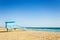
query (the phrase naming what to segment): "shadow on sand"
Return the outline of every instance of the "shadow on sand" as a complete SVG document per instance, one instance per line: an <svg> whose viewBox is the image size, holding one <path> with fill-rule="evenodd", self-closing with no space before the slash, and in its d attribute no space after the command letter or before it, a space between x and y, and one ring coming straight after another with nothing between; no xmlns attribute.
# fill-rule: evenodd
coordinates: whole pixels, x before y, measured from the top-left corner
<svg viewBox="0 0 60 40"><path fill-rule="evenodd" d="M10 32L12 31L0 31L0 33L3 33Z"/></svg>

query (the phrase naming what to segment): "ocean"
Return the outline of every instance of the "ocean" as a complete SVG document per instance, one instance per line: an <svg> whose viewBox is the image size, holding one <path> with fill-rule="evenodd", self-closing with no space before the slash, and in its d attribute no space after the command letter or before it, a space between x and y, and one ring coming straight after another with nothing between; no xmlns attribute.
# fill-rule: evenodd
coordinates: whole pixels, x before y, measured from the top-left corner
<svg viewBox="0 0 60 40"><path fill-rule="evenodd" d="M24 30L31 30L38 31L42 31L53 32L60 32L60 27L25 27Z"/></svg>
<svg viewBox="0 0 60 40"><path fill-rule="evenodd" d="M15 28L23 30L31 30L38 31L42 31L53 32L60 32L60 27L29 27L17 26L15 26L17 25L13 26L13 28L16 27ZM8 26L11 30L12 27Z"/></svg>

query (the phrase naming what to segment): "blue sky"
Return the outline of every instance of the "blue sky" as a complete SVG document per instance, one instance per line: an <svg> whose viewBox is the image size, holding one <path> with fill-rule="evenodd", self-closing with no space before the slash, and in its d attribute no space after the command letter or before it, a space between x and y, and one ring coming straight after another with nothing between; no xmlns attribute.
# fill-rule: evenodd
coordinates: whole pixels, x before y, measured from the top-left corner
<svg viewBox="0 0 60 40"><path fill-rule="evenodd" d="M0 26L4 26L4 22L7 21L16 21L16 24L22 26L30 26L33 27L31 26L37 27L35 26L41 27L39 26L45 27L43 26L47 27L45 26L49 27L53 27L51 26L55 27L59 27L60 25L60 0L0 0Z"/></svg>

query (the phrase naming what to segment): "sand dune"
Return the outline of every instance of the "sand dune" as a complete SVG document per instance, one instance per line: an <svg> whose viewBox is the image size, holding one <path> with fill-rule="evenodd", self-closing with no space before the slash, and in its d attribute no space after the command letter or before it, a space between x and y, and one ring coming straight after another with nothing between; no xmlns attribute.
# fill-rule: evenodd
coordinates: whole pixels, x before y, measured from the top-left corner
<svg viewBox="0 0 60 40"><path fill-rule="evenodd" d="M60 33L52 32L48 32L36 31L27 31L19 30L8 32L7 33L5 28L0 28L0 40L60 40Z"/></svg>

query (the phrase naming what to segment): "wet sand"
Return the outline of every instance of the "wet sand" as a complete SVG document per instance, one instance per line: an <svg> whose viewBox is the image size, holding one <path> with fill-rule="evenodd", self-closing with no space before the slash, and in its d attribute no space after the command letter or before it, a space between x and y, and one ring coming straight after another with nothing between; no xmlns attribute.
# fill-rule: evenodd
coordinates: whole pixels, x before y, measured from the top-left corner
<svg viewBox="0 0 60 40"><path fill-rule="evenodd" d="M42 31L44 32L40 31L30 31L26 30L28 31L21 30L17 30L9 32L8 31L7 33L5 28L0 28L0 40L60 40L60 32L46 32Z"/></svg>

